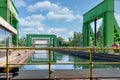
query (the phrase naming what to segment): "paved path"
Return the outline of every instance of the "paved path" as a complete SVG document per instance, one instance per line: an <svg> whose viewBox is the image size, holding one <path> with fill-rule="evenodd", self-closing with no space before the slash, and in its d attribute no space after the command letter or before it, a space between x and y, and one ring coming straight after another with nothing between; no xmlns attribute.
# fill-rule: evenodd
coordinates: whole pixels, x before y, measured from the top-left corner
<svg viewBox="0 0 120 80"><path fill-rule="evenodd" d="M27 51L21 50L23 51L14 51L10 54L12 55L9 55L9 63L16 63L14 62L19 63L21 62L22 63L28 59L26 58L29 58L33 52L34 51ZM2 57L1 59L0 57L0 66L5 66L6 64L6 57Z"/></svg>
<svg viewBox="0 0 120 80"><path fill-rule="evenodd" d="M51 75L53 79L56 78L54 79L59 79L72 80L83 79L87 79L89 80L89 70L87 69L83 69L85 70L56 70L51 74L53 75ZM42 79L40 80L47 79L48 79L48 71L46 70L22 70L19 72L19 76L15 77L14 80L24 80L22 79L29 80L35 80ZM93 77L94 79L98 79L102 80L100 79L107 80L120 80L120 70L118 69L94 69L93 72Z"/></svg>

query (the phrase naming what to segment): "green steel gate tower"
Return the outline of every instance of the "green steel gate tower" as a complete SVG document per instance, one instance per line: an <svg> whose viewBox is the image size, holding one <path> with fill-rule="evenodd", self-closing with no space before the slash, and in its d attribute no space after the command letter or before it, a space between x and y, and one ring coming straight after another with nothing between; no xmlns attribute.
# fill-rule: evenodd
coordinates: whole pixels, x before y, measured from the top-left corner
<svg viewBox="0 0 120 80"><path fill-rule="evenodd" d="M10 24L18 31L18 12L12 0L0 0L0 16ZM13 35L12 36L12 43L15 45L19 44L18 43L18 33L17 35L15 34Z"/></svg>
<svg viewBox="0 0 120 80"><path fill-rule="evenodd" d="M35 41L38 40L36 41L44 40L42 41L48 40L49 44L48 42L50 48L51 47L59 47L59 44L58 44L56 35L50 34L27 34L26 41L26 46L30 47L34 45L41 45L39 44L43 45L45 45L40 43L36 44Z"/></svg>
<svg viewBox="0 0 120 80"><path fill-rule="evenodd" d="M114 2L116 1L112 0L105 0L98 5L86 13L84 14L83 29L83 45L84 47L88 47L91 46L91 42L93 42L94 46L99 47L103 47L112 46L112 43L113 45L116 40L120 45L120 29L118 24L115 18L114 13ZM96 35L96 24L97 26L96 21L99 19L101 18L103 19L102 28L102 46L100 46L101 42L100 44L97 38L96 40L97 33ZM91 22L94 22L94 33L90 25Z"/></svg>

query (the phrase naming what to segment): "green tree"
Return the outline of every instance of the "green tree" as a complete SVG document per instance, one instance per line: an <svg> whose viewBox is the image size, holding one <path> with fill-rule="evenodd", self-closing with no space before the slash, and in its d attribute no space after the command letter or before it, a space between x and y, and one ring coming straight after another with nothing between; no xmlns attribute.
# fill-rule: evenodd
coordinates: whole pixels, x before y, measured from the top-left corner
<svg viewBox="0 0 120 80"><path fill-rule="evenodd" d="M25 37L21 37L18 41L18 45L21 46L26 46L26 38Z"/></svg>
<svg viewBox="0 0 120 80"><path fill-rule="evenodd" d="M65 39L61 37L57 37L57 40L60 46L69 46L68 42L64 40Z"/></svg>
<svg viewBox="0 0 120 80"><path fill-rule="evenodd" d="M97 37L100 47L103 47L102 43L103 45L102 37L103 39L103 33L102 35L103 31L103 27L101 26L98 28Z"/></svg>
<svg viewBox="0 0 120 80"><path fill-rule="evenodd" d="M82 46L82 41L83 37L82 39L82 33L78 32L74 32L73 37L74 38L69 38L69 46L79 47Z"/></svg>

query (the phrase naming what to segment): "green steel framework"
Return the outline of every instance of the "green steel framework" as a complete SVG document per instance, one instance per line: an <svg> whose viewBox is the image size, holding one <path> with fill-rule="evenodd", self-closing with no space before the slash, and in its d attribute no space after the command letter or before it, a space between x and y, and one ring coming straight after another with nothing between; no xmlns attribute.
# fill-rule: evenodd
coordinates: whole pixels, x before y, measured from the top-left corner
<svg viewBox="0 0 120 80"><path fill-rule="evenodd" d="M58 47L59 46L57 40L56 35L48 34L27 34L26 42L26 46L31 47L32 45L32 39L35 38L43 39L46 38L44 39L49 38L50 40L49 46L52 47Z"/></svg>
<svg viewBox="0 0 120 80"><path fill-rule="evenodd" d="M35 39L38 40L36 39L40 40L39 39L45 40L49 39L49 47L59 47L59 45L57 41L56 35L50 34L27 34L26 43L27 48L28 47L31 47L37 44L33 44L33 40ZM56 54L52 53L54 54L51 54L52 59L51 60L52 62L56 62L56 56L55 58ZM37 60L39 61L33 61L35 60L30 59L30 62L34 63L39 62L41 61ZM45 63L47 60L44 60ZM42 45L44 45L43 43ZM39 44L38 43L38 45L39 45Z"/></svg>
<svg viewBox="0 0 120 80"><path fill-rule="evenodd" d="M10 24L18 31L18 12L12 0L0 0L0 16ZM17 35L13 34L12 37L12 42L14 45L18 45L18 33Z"/></svg>
<svg viewBox="0 0 120 80"><path fill-rule="evenodd" d="M84 16L83 27L83 45L84 47L88 47L91 46L90 41L91 43L91 39L94 43L95 44L97 44L94 46L98 46L100 45L97 39L95 39L95 35L90 25L90 23L97 20L101 18L103 18L103 24L102 28L103 26L103 30L102 34L103 36L102 40L103 42L102 46L103 45L102 47L113 46L111 45L115 42L115 38L116 40L120 45L120 31L119 26L115 18L114 13L114 0L105 0L98 5L83 15ZM95 25L96 27L96 24Z"/></svg>

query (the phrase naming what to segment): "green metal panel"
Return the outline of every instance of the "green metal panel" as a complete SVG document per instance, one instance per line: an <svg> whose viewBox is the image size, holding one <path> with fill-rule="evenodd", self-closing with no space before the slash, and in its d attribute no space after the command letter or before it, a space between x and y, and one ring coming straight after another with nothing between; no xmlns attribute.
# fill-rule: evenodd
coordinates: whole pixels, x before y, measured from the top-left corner
<svg viewBox="0 0 120 80"><path fill-rule="evenodd" d="M8 7L8 8L13 16L14 16L15 19L18 20L18 12L12 0L8 0L8 5L7 3Z"/></svg>
<svg viewBox="0 0 120 80"><path fill-rule="evenodd" d="M111 11L109 12L114 11L114 0L105 0L98 5L83 15L84 17L84 23L88 22L86 23L94 21L96 19L100 19L105 12L107 12Z"/></svg>
<svg viewBox="0 0 120 80"><path fill-rule="evenodd" d="M0 0L0 16L7 21L7 0Z"/></svg>
<svg viewBox="0 0 120 80"><path fill-rule="evenodd" d="M114 18L113 20L114 13L112 12L107 12L104 14L103 21L103 42L104 44L102 45L107 46L112 46L112 45L114 42Z"/></svg>
<svg viewBox="0 0 120 80"><path fill-rule="evenodd" d="M6 2L8 1L6 0L0 0L0 7L6 7L7 6Z"/></svg>
<svg viewBox="0 0 120 80"><path fill-rule="evenodd" d="M56 43L57 43L56 39L57 41L56 36L57 35L44 34L27 34L26 45L27 46L31 47L32 45L32 38L40 38L38 39L45 38L49 38L50 40L50 47L57 47Z"/></svg>
<svg viewBox="0 0 120 80"><path fill-rule="evenodd" d="M10 24L18 31L18 12L12 0L0 0L0 16ZM18 43L18 33L17 35L13 35L12 38L12 43L15 45L19 44Z"/></svg>
<svg viewBox="0 0 120 80"><path fill-rule="evenodd" d="M0 8L0 15L3 19L7 21L7 10L4 9L6 8Z"/></svg>
<svg viewBox="0 0 120 80"><path fill-rule="evenodd" d="M31 36L27 34L26 42L26 46L32 46L31 43Z"/></svg>
<svg viewBox="0 0 120 80"><path fill-rule="evenodd" d="M90 46L90 37L89 39L90 35L90 31L89 33L90 28L89 30L90 24L84 24L83 29L83 35L84 33L83 42L83 46L87 46L85 47Z"/></svg>
<svg viewBox="0 0 120 80"><path fill-rule="evenodd" d="M105 11L105 7L106 8L104 5L106 4L103 2L101 3L97 6L89 11L87 13L82 16L84 16L83 20L84 18L84 23L88 22L92 22L95 18L99 18L98 19L101 17L101 13L102 15ZM99 9L99 10L98 11L98 9Z"/></svg>
<svg viewBox="0 0 120 80"><path fill-rule="evenodd" d="M95 46L93 45L94 43L94 34L92 29L90 25L91 24L84 24L83 30L84 28L83 33L84 35L83 40L83 44L85 45L82 45L88 47L91 46ZM98 41L96 42L97 46L99 46Z"/></svg>
<svg viewBox="0 0 120 80"><path fill-rule="evenodd" d="M84 40L83 45L86 46L91 46L90 43L90 38L92 35L94 40L94 36L93 36L94 34L91 28L90 26L88 26L92 22L96 19L104 18L103 19L103 34L102 32L103 36L103 44L101 44L105 47L108 46L112 46L112 45L114 42L114 37L116 37L118 42L119 42L120 45L120 30L116 20L114 16L114 0L105 0L98 5L89 11L85 14L84 15L84 20L83 25L84 23L83 30L83 42ZM99 46L99 45L97 41L97 46ZM90 27L89 29L88 27L89 27Z"/></svg>
<svg viewBox="0 0 120 80"><path fill-rule="evenodd" d="M12 39L14 41L12 41L14 45L18 45L18 40L19 36L18 38L19 32L17 32L17 36L16 34L13 34ZM12 22L13 27L18 31L18 26L19 26L18 21L14 20Z"/></svg>

